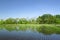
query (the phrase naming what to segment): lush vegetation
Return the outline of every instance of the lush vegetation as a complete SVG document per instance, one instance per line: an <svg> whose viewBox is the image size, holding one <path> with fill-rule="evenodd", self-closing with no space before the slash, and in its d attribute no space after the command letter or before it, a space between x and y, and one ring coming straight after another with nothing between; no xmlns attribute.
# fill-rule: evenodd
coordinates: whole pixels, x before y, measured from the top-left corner
<svg viewBox="0 0 60 40"><path fill-rule="evenodd" d="M45 14L41 16L38 16L35 20L34 18L30 19L23 18L19 18L13 19L15 18L9 18L5 20L4 19L0 19L0 24L60 24L60 15L53 15L49 14Z"/></svg>
<svg viewBox="0 0 60 40"><path fill-rule="evenodd" d="M0 19L0 30L3 29L1 30L6 30L10 31L14 30L19 31L20 30L24 31L29 30L41 32L45 34L49 34L56 33L60 34L60 24L59 26L60 22L60 15L53 15L49 14L45 14L41 16L38 16L35 20L34 18L30 19L22 18L14 18L16 19L12 18L4 19Z"/></svg>

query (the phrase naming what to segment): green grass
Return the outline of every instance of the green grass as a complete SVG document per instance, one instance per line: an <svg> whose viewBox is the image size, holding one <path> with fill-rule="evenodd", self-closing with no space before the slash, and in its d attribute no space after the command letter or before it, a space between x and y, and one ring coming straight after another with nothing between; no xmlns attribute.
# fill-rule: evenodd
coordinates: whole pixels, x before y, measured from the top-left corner
<svg viewBox="0 0 60 40"><path fill-rule="evenodd" d="M55 33L60 34L60 25L58 23L57 25L53 24L4 24L0 25L0 30L7 29L5 30L12 31L14 30L19 31L19 30L24 31L29 30L41 32L45 34L51 34Z"/></svg>

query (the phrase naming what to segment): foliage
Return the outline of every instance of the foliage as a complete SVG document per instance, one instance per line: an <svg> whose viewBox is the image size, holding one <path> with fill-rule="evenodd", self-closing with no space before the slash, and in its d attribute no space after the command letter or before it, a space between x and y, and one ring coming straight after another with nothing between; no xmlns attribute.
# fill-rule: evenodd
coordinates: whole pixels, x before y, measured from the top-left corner
<svg viewBox="0 0 60 40"><path fill-rule="evenodd" d="M50 14L45 14L40 17L40 15L37 20L39 20L38 23L39 21L39 25L40 23L45 24L50 24L55 23L55 18Z"/></svg>
<svg viewBox="0 0 60 40"><path fill-rule="evenodd" d="M45 14L41 16L39 16L35 19L33 18L29 19L23 18L18 19L20 18L13 19L15 18L9 18L5 20L1 19L0 22L0 24L60 24L60 15L53 15L49 14Z"/></svg>
<svg viewBox="0 0 60 40"><path fill-rule="evenodd" d="M18 21L12 18L9 18L5 20L4 23L7 24L16 24L17 22Z"/></svg>

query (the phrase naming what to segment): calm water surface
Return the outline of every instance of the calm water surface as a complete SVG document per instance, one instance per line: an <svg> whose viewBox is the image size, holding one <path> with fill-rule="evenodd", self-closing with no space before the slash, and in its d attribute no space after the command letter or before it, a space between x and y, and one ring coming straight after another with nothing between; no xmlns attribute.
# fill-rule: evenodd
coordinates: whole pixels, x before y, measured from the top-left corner
<svg viewBox="0 0 60 40"><path fill-rule="evenodd" d="M0 40L60 40L60 34L54 34L46 35L42 33L34 32L29 30L23 31L17 31L15 30L10 32L6 30L0 30Z"/></svg>

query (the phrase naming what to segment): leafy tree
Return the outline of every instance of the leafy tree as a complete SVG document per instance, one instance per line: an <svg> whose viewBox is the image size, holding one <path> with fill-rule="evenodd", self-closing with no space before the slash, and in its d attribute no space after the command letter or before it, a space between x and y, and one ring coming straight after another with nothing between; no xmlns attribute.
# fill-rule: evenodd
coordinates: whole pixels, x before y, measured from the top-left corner
<svg viewBox="0 0 60 40"><path fill-rule="evenodd" d="M21 24L27 24L29 22L24 18L20 18L22 19L19 19L18 23Z"/></svg>
<svg viewBox="0 0 60 40"><path fill-rule="evenodd" d="M37 20L39 23L44 23L42 24L46 23L49 24L54 23L54 17L50 14L45 14L43 15L38 17Z"/></svg>
<svg viewBox="0 0 60 40"><path fill-rule="evenodd" d="M60 24L60 15L55 15L56 19L56 24Z"/></svg>
<svg viewBox="0 0 60 40"><path fill-rule="evenodd" d="M5 24L15 24L16 22L16 20L12 18L9 18L5 20Z"/></svg>
<svg viewBox="0 0 60 40"><path fill-rule="evenodd" d="M60 15L55 15L57 16L55 17L60 19Z"/></svg>
<svg viewBox="0 0 60 40"><path fill-rule="evenodd" d="M41 24L42 23L42 19L40 15L36 20L37 24Z"/></svg>
<svg viewBox="0 0 60 40"><path fill-rule="evenodd" d="M1 19L0 22L0 24L5 24L3 19Z"/></svg>
<svg viewBox="0 0 60 40"><path fill-rule="evenodd" d="M29 21L30 24L36 24L36 20L33 18L32 17Z"/></svg>

